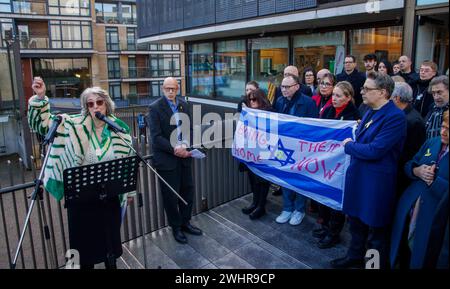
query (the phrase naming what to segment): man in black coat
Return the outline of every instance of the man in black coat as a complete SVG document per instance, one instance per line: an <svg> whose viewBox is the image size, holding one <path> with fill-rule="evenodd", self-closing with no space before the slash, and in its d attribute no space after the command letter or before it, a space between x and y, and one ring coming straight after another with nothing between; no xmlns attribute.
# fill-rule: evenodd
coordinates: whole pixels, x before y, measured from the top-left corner
<svg viewBox="0 0 450 289"><path fill-rule="evenodd" d="M437 66L434 62L430 61L425 61L421 64L420 71L420 79L418 80L413 88L413 106L422 116L424 119L428 113L430 108L434 102L433 97L429 90L429 85L432 79L436 76L437 72Z"/></svg>
<svg viewBox="0 0 450 289"><path fill-rule="evenodd" d="M344 62L344 68L343 72L337 75L337 82L346 81L351 83L354 91L354 95L355 105L358 108L362 102L361 89L365 83L366 77L364 73L360 73L356 68L357 64L356 59L353 55L346 55Z"/></svg>
<svg viewBox="0 0 450 289"><path fill-rule="evenodd" d="M412 87L416 87L415 86L417 82L420 78L418 73L414 71L412 67L412 62L411 60L408 56L404 55L399 58L400 71L399 75L404 78L407 83Z"/></svg>
<svg viewBox="0 0 450 289"><path fill-rule="evenodd" d="M190 224L193 201L193 192L194 188L192 174L191 163L191 153L187 150L191 134L190 125L187 131L182 128L186 125L181 122L184 115L190 118L190 111L187 103L177 96L179 88L177 80L170 77L165 79L163 86L163 96L150 105L150 109L147 119L150 128L152 149L153 149L153 165L158 173L187 203L187 205L181 202L169 187L161 182L161 191L164 207L168 220L169 224L172 228L175 240L181 243L187 243L187 238L183 232L195 235L201 235L202 231ZM171 125L171 118L173 117L176 125Z"/></svg>
<svg viewBox="0 0 450 289"><path fill-rule="evenodd" d="M424 142L426 138L424 121L419 112L413 108L412 103L413 92L410 86L406 83L397 82L393 93L391 97L393 101L405 114L407 122L407 134L403 150L399 159L399 163L397 189L397 194L398 198L409 185L411 181L404 172L404 167L407 162L412 159L419 150Z"/></svg>

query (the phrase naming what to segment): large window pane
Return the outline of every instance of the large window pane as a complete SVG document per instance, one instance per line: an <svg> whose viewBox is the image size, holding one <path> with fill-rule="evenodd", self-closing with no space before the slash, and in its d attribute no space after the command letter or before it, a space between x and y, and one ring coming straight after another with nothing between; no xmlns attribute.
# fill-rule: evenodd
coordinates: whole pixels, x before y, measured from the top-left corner
<svg viewBox="0 0 450 289"><path fill-rule="evenodd" d="M117 10L118 12L118 8L117 4L115 4L103 3L103 12L104 22L107 23L118 23L118 18L117 20L118 15Z"/></svg>
<svg viewBox="0 0 450 289"><path fill-rule="evenodd" d="M288 49L289 45L288 41L288 37L276 37L272 38L266 38L252 39L251 42L252 47L251 52L251 61L252 65L251 70L251 80L257 81L262 89L267 90L269 82L275 85L280 85L283 77L283 72L285 67L288 66Z"/></svg>
<svg viewBox="0 0 450 289"><path fill-rule="evenodd" d="M90 0L49 0L49 13L52 14L58 15L81 16L90 16Z"/></svg>
<svg viewBox="0 0 450 289"><path fill-rule="evenodd" d="M203 43L201 44L194 44L190 46L189 55L189 69L188 67L190 91L191 96L212 96L213 90L214 89L213 82L213 43Z"/></svg>
<svg viewBox="0 0 450 289"><path fill-rule="evenodd" d="M109 93L112 99L120 99L122 98L121 91L121 84L119 83L114 83L109 85Z"/></svg>
<svg viewBox="0 0 450 289"><path fill-rule="evenodd" d="M119 58L109 58L108 61L108 75L109 79L118 79L121 77L120 72L120 63Z"/></svg>
<svg viewBox="0 0 450 289"><path fill-rule="evenodd" d="M9 13L11 12L11 9L10 0L0 0L0 12Z"/></svg>
<svg viewBox="0 0 450 289"><path fill-rule="evenodd" d="M395 61L401 56L402 40L402 26L393 26L389 27L372 28L351 30L351 52L357 59L359 70L364 71L363 57L367 54L371 53L375 53L379 59L386 59L391 62Z"/></svg>
<svg viewBox="0 0 450 289"><path fill-rule="evenodd" d="M50 21L50 27L52 43L52 48L80 49L92 48L91 39L91 28L89 22L71 21Z"/></svg>
<svg viewBox="0 0 450 289"><path fill-rule="evenodd" d="M245 47L246 43L245 40L236 40L234 41L223 41L217 43L217 50L215 60L216 76L215 74L216 94L219 97L226 97L239 98L244 94L246 79L246 51Z"/></svg>
<svg viewBox="0 0 450 289"><path fill-rule="evenodd" d="M318 33L294 36L294 65L298 67L301 75L305 67L312 67L317 71L323 68L326 68L337 74L341 72L343 68L343 58L345 55L345 36L343 31L336 31L338 32ZM340 63L336 63L336 59L341 59Z"/></svg>
<svg viewBox="0 0 450 289"><path fill-rule="evenodd" d="M118 29L115 27L110 27L106 28L106 38L107 50L110 51L118 51L119 49L119 38Z"/></svg>
<svg viewBox="0 0 450 289"><path fill-rule="evenodd" d="M44 79L46 83L47 93L46 91L47 96L54 97L63 97L78 98L84 89L91 86L89 61L87 58L67 58L65 59L33 59L32 63L33 75L41 75Z"/></svg>

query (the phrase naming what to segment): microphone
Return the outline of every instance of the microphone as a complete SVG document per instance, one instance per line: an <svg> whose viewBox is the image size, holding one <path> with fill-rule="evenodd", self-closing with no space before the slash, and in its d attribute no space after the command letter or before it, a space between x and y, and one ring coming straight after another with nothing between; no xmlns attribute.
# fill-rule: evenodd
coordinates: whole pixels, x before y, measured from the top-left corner
<svg viewBox="0 0 450 289"><path fill-rule="evenodd" d="M96 112L95 114L96 118L97 118L102 121L108 124L109 128L113 130L113 131L117 133L117 132L126 133L125 129L124 129L115 123L104 115L99 112Z"/></svg>
<svg viewBox="0 0 450 289"><path fill-rule="evenodd" d="M62 122L62 118L60 115L56 115L55 120L54 118L53 123L42 143L44 145L46 145L53 141L54 138L58 127L61 123Z"/></svg>

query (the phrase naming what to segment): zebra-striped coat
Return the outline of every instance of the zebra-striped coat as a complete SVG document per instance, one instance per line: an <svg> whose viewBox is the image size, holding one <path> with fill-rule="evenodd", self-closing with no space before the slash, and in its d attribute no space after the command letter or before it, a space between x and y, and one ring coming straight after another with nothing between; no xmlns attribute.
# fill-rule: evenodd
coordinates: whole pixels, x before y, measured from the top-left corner
<svg viewBox="0 0 450 289"><path fill-rule="evenodd" d="M92 134L92 119L90 115L75 115L61 114L62 122L57 129L57 133L50 151L50 155L44 173L44 186L58 201L61 200L64 194L63 187L63 172L65 169L79 166L83 163L85 153L88 148L90 139ZM50 105L47 97L43 100L38 99L37 95L30 98L28 105L28 122L31 129L36 132L42 135L46 134L51 126L55 116L50 113ZM131 155L131 150L115 133L111 132L111 145L114 151L114 157L119 158L126 157ZM125 129L128 134L121 134L127 142L131 144L131 137L129 134L129 127L121 120L113 116L107 116L121 127ZM121 195L121 204L126 200L126 195Z"/></svg>

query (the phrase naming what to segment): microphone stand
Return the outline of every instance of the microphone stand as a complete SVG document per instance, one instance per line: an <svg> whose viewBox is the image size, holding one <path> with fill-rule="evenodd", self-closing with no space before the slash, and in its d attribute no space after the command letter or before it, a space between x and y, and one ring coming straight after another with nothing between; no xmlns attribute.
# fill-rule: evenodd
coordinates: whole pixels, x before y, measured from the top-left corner
<svg viewBox="0 0 450 289"><path fill-rule="evenodd" d="M108 125L108 129L116 133L123 142L133 151L140 161L146 164L147 167L153 171L158 178L181 200L187 207L188 203L180 196L170 184L168 184L166 180L160 176L152 166L134 149L132 145L128 143L114 127ZM139 211L138 211L140 222L139 228L142 236L143 249L144 259L144 266L147 270L147 262L146 247L144 231L143 226L143 200L142 193L137 192L138 199L138 203Z"/></svg>
<svg viewBox="0 0 450 289"><path fill-rule="evenodd" d="M31 196L31 202L25 221L17 247L13 261L10 265L10 269L15 269L17 264L17 260L23 245L24 237L30 221L32 211L34 207L36 201L38 197L40 202L38 207L39 207L41 213L44 230L44 234L47 246L49 252L50 262L51 268L56 268L57 263L54 254L53 247L50 236L50 232L44 207L43 188L42 188L44 173L45 168L49 158L52 144L56 133L56 129L50 131L43 142L42 153L44 150L45 144L48 144L48 148L46 153L45 158L42 164L41 169L39 176L35 181L35 185L34 190Z"/></svg>

